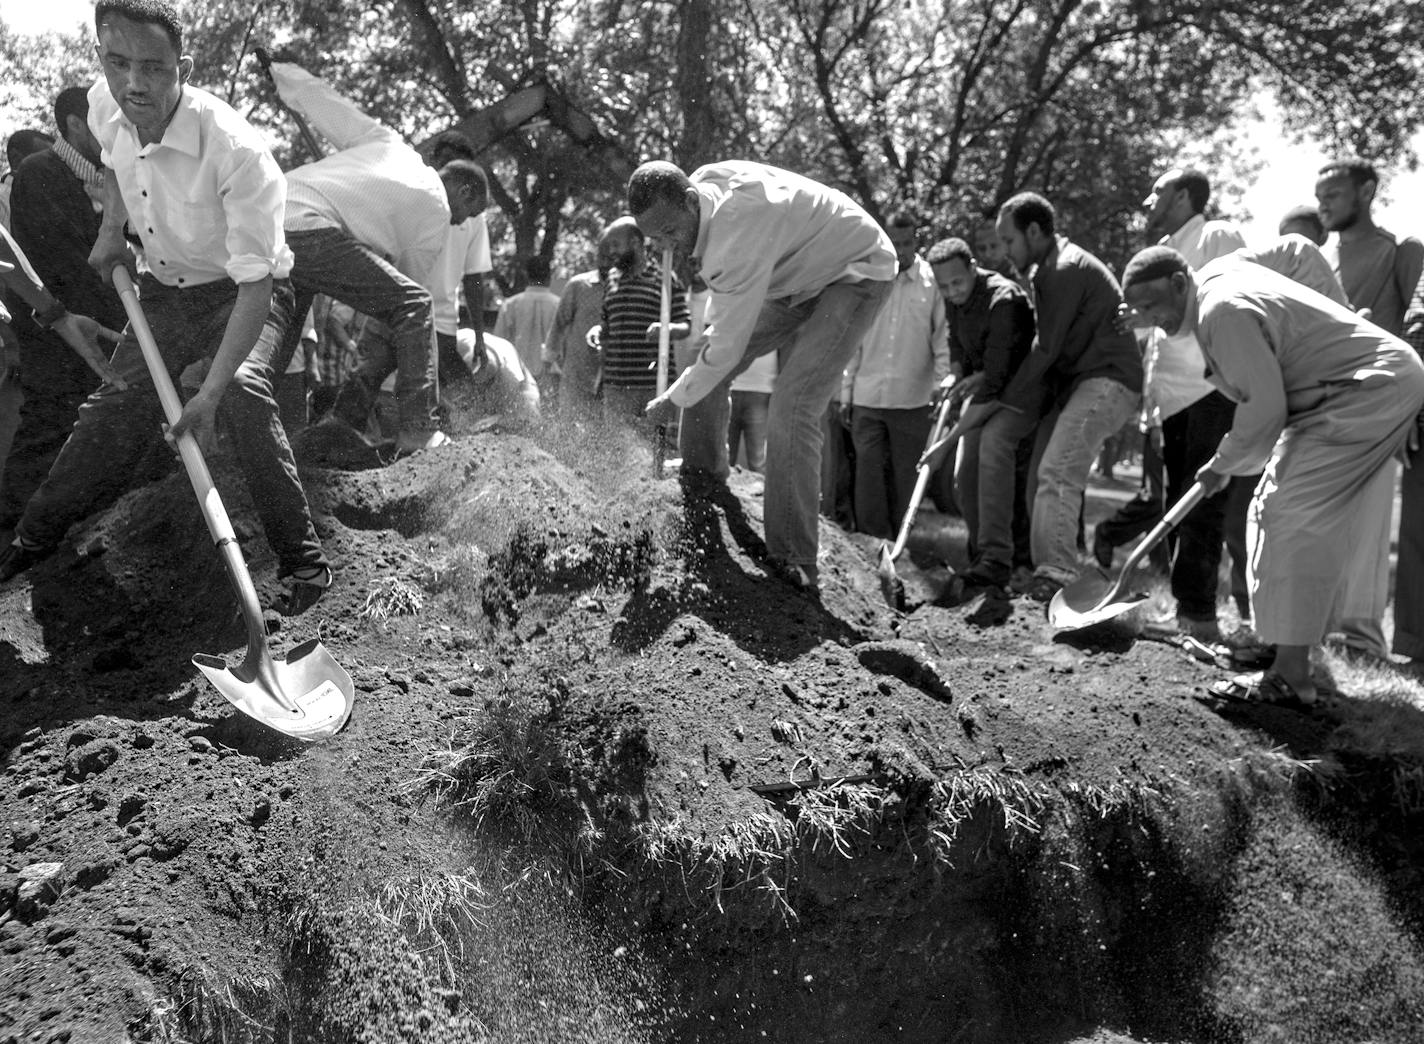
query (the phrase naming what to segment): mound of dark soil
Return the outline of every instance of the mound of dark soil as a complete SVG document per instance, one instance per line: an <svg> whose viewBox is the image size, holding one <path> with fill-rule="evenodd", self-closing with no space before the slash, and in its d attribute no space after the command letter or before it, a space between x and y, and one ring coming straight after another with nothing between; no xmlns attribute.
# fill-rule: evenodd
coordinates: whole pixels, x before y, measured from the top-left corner
<svg viewBox="0 0 1424 1044"><path fill-rule="evenodd" d="M1216 674L1167 647L1134 641L1131 624L1057 641L1034 604L1015 600L1004 623L978 627L980 606L934 607L946 549L921 542L900 564L913 611L891 612L874 575L878 544L823 526L822 597L812 598L767 575L755 476L710 491L652 479L648 454L618 431L553 427L539 438L473 437L376 471L306 473L338 583L312 611L281 624L276 649L318 636L355 678L358 703L348 728L328 743L302 747L236 714L190 667L193 652L240 654L244 632L182 477L142 488L72 534L75 548L0 590L0 747L5 756L0 884L0 1039L27 1040L929 1040L1414 1040L1424 1012L1419 924L1419 806L1400 799L1424 758L1419 710L1345 700L1312 717L1266 708L1225 719L1194 700ZM276 594L273 563L240 495L228 502L263 597ZM1385 761L1356 756L1358 735L1387 719L1401 746Z"/></svg>

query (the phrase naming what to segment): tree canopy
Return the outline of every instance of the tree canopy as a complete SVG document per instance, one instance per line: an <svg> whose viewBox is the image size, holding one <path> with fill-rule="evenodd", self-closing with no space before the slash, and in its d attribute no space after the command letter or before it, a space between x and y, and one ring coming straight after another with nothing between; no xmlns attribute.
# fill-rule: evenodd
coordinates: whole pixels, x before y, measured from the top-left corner
<svg viewBox="0 0 1424 1044"><path fill-rule="evenodd" d="M289 163L306 158L295 132L272 106L254 66L242 58L260 42L328 78L415 142L455 124L477 129L492 178L504 256L539 254L576 265L598 227L620 210L623 177L641 159L670 158L689 168L716 158L750 158L785 166L845 189L877 215L908 206L936 231L967 232L979 213L1026 187L1052 198L1076 239L1113 257L1132 248L1144 190L1155 174L1188 153L1213 174L1219 156L1191 143L1231 150L1220 131L1259 91L1273 92L1291 129L1308 131L1339 150L1395 161L1422 117L1418 92L1424 0L893 0L493 0L476 6L456 0L182 0L201 83L233 101L285 144L278 152ZM52 87L55 69L14 53L15 39L4 33L0 46L25 83ZM500 123L501 103L530 88L537 104L513 126Z"/></svg>

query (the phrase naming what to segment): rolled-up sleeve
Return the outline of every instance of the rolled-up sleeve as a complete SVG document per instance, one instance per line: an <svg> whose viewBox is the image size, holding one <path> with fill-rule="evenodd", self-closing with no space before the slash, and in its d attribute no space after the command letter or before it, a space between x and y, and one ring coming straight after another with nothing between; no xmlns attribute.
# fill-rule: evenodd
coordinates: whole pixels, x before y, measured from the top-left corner
<svg viewBox="0 0 1424 1044"><path fill-rule="evenodd" d="M303 115L311 125L338 149L346 149L374 142L404 143L397 134L366 113L328 84L294 63L272 62L271 75L279 97L290 107Z"/></svg>
<svg viewBox="0 0 1424 1044"><path fill-rule="evenodd" d="M1288 419L1286 392L1282 371L1259 312L1238 302L1228 307L1218 306L1202 318L1197 334L1211 370L1209 380L1237 404L1232 429L1222 440L1209 464L1216 473L1231 475L1253 475L1263 470Z"/></svg>
<svg viewBox="0 0 1424 1044"><path fill-rule="evenodd" d="M290 273L292 254L286 243L283 225L286 203L286 180L269 152L238 148L231 153L219 186L219 194L226 219L225 245L229 256L224 268L236 284L254 282L270 276L281 278Z"/></svg>

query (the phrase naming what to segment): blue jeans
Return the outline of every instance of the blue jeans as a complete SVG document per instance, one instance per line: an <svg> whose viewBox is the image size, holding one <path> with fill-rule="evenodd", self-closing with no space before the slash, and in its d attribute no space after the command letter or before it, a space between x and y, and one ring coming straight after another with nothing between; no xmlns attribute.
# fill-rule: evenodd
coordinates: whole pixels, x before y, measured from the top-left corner
<svg viewBox="0 0 1424 1044"><path fill-rule="evenodd" d="M1076 386L1065 405L1050 413L1039 426L1037 447L1036 488L1031 494L1032 508L1031 542L1036 574L1067 584L1078 575L1077 552L1082 500L1089 470L1104 442L1131 418L1140 398L1140 394L1109 378L1091 378Z"/></svg>
<svg viewBox="0 0 1424 1044"><path fill-rule="evenodd" d="M815 565L818 547L818 517L823 413L840 384L842 373L890 293L890 280L832 284L811 300L793 304L777 300L764 301L741 362L704 399L684 410L680 438L683 466L724 478L730 471L727 440L730 381L757 357L778 350L781 363L769 407L764 512L765 537L769 556L793 565Z"/></svg>
<svg viewBox="0 0 1424 1044"><path fill-rule="evenodd" d="M162 411L136 338L130 329L111 360L129 386L123 392L105 383L82 404L73 430L42 485L29 502L16 530L25 542L47 547L57 545L70 525L113 502L128 485L129 476L149 446L161 436ZM238 461L283 577L303 567L326 565L273 394L274 375L283 373L293 350L285 332L294 322L292 287L285 280L274 283L271 311L259 339L236 372L218 408L233 439ZM225 279L189 288L169 288L147 274L140 279L143 309L173 381L191 363L217 352L237 293L237 285Z"/></svg>
<svg viewBox="0 0 1424 1044"><path fill-rule="evenodd" d="M341 229L290 230L286 236L295 258L291 279L297 293L297 316L304 316L315 294L325 294L386 325L389 331L389 350L363 354L358 370L338 395L333 411L360 431L366 429L370 409L384 380L394 371L401 432L419 434L438 428L437 350L430 292ZM301 331L295 328L290 334L294 343Z"/></svg>

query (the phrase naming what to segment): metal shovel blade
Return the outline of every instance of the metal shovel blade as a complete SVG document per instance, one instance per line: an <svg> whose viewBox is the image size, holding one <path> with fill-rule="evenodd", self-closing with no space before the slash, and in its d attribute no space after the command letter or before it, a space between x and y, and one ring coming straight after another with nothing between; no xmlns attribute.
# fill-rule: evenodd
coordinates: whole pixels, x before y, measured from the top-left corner
<svg viewBox="0 0 1424 1044"><path fill-rule="evenodd" d="M273 658L264 645L257 655L250 655L234 669L223 657L196 653L192 661L233 706L248 716L284 734L305 742L324 740L336 734L347 723L354 701L354 686L348 672L340 666L320 641L314 638L293 648L284 659Z"/></svg>
<svg viewBox="0 0 1424 1044"><path fill-rule="evenodd" d="M1205 488L1201 480L1193 484L1144 538L1132 552L1115 579L1097 567L1076 579L1055 594L1049 605L1048 620L1056 630L1076 630L1102 623L1130 609L1148 597L1144 593L1130 594L1125 592L1129 576L1146 555L1162 541L1205 497Z"/></svg>
<svg viewBox="0 0 1424 1044"><path fill-rule="evenodd" d="M894 550L889 543L882 543L878 555L877 576L883 599L890 608L903 612L906 602L904 582L897 575L894 563Z"/></svg>
<svg viewBox="0 0 1424 1044"><path fill-rule="evenodd" d="M1147 598L1146 593L1123 593L1123 577L1113 578L1102 570L1095 568L1079 577L1056 593L1048 605L1048 619L1051 626L1058 630L1074 630L1086 628L1109 620L1129 610Z"/></svg>

